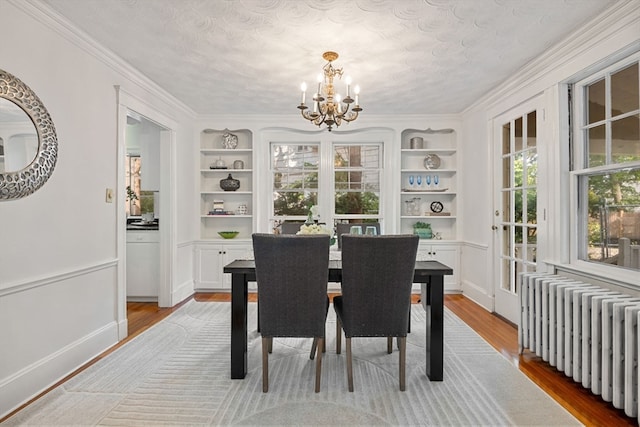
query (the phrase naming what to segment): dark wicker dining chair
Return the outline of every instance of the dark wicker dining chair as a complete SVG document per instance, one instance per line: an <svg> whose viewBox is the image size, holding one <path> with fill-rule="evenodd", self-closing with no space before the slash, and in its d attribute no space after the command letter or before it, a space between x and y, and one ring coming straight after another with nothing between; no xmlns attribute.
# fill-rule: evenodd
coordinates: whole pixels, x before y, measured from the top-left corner
<svg viewBox="0 0 640 427"><path fill-rule="evenodd" d="M257 279L260 329L262 344L263 392L268 392L268 354L272 351L273 337L314 337L310 357L316 361L315 393L320 391L322 351L324 347L325 326L329 303L327 293L330 236L326 235L278 235L256 233L252 235Z"/></svg>
<svg viewBox="0 0 640 427"><path fill-rule="evenodd" d="M405 391L406 340L411 303L410 299L419 237L415 235L399 235L365 236L345 234L343 238L342 255L342 295L332 298L337 317L336 340L336 352L341 354L341 337L343 329L346 339L348 388L353 392L353 374L351 337L386 337L388 341L388 352L391 353L390 339L397 336L399 349L399 382L401 391Z"/></svg>
<svg viewBox="0 0 640 427"><path fill-rule="evenodd" d="M300 230L300 226L304 224L304 222L302 221L296 221L294 222L283 222L281 225L281 234L294 234L294 235Z"/></svg>

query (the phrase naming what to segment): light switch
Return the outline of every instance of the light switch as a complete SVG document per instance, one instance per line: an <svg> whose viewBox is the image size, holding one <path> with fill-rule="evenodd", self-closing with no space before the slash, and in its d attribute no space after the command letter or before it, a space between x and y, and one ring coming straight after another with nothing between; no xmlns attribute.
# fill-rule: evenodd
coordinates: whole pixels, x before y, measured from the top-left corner
<svg viewBox="0 0 640 427"><path fill-rule="evenodd" d="M105 197L105 201L108 203L113 203L114 195L114 190L110 188L107 188L106 191Z"/></svg>

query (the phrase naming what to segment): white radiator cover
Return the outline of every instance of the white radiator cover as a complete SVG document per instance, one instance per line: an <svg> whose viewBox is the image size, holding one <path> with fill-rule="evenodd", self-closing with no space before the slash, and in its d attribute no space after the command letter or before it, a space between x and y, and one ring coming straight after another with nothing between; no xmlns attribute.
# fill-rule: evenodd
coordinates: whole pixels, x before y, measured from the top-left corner
<svg viewBox="0 0 640 427"><path fill-rule="evenodd" d="M639 417L638 355L640 351L639 329L640 319L640 298L601 286L555 274L530 272L519 274L519 295L521 314L519 319L518 340L521 354L526 348L566 375L598 395L618 409L623 409L628 416Z"/></svg>

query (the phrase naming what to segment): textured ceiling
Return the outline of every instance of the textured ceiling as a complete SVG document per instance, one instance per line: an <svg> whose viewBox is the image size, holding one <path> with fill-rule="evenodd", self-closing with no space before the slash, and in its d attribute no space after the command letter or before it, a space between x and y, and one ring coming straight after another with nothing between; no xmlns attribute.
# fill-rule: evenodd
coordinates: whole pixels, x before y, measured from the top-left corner
<svg viewBox="0 0 640 427"><path fill-rule="evenodd" d="M363 114L458 113L510 76L518 69L615 2L610 0L109 0L41 0L198 113L283 114L298 113L300 83L305 80L311 87L325 62L322 58L323 51L334 50L341 56L333 63L360 85ZM337 90L344 92L342 81Z"/></svg>

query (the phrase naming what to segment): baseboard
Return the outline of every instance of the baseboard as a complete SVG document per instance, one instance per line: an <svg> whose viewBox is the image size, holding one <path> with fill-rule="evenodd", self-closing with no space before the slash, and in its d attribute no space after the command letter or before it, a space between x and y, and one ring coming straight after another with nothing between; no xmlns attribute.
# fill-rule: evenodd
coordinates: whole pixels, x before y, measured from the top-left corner
<svg viewBox="0 0 640 427"><path fill-rule="evenodd" d="M0 419L52 386L71 373L108 349L118 343L118 328L115 321L68 345L6 378L0 384Z"/></svg>
<svg viewBox="0 0 640 427"><path fill-rule="evenodd" d="M194 286L194 282L191 280L187 280L175 287L171 295L171 306L174 306L179 303L183 301L191 296L195 293Z"/></svg>
<svg viewBox="0 0 640 427"><path fill-rule="evenodd" d="M478 285L473 282L466 280L462 280L462 292L464 296L492 313L494 310L494 299L492 295L488 295L485 289Z"/></svg>

